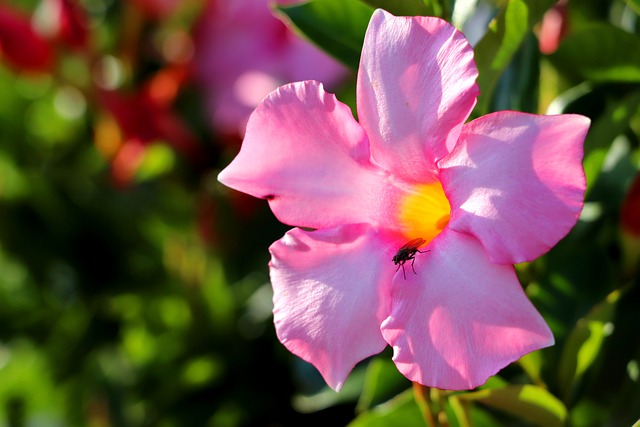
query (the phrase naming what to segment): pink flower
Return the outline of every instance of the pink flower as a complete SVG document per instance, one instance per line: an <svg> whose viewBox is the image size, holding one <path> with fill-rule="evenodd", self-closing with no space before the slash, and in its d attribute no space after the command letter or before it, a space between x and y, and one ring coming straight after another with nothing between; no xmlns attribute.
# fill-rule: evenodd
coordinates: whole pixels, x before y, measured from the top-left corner
<svg viewBox="0 0 640 427"><path fill-rule="evenodd" d="M233 136L242 136L249 115L265 96L282 84L291 81L310 79L317 79L329 84L337 82L345 75L345 69L334 60L314 46L293 34L280 20L274 17L269 7L269 0L236 0L230 1L210 0L195 33L196 52L195 59L198 79L203 88L211 121L219 133ZM301 1L281 0L281 4L299 3Z"/></svg>
<svg viewBox="0 0 640 427"><path fill-rule="evenodd" d="M512 264L537 258L558 242L573 227L582 209L585 181L581 160L589 119L576 115L541 116L509 111L494 113L464 124L475 104L478 92L473 52L463 35L443 20L426 17L395 17L379 9L373 15L365 37L358 76L357 93L358 124L348 108L314 80L286 85L271 93L251 115L240 153L218 178L227 186L267 200L280 221L317 231L294 228L271 246L270 273L274 291L274 319L278 337L289 350L316 366L330 386L338 391L355 364L391 345L395 364L406 377L421 384L446 389L469 389L483 384L487 378L528 352L554 344L549 328L522 291ZM416 237L426 241L412 261L396 266L392 260L402 246Z"/></svg>

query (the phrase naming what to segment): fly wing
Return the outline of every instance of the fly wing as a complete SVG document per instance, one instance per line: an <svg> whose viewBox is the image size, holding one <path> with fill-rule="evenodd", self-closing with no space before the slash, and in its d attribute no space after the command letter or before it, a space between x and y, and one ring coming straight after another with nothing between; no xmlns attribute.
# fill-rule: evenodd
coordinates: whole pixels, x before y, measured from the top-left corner
<svg viewBox="0 0 640 427"><path fill-rule="evenodd" d="M411 251L415 251L426 242L426 240L422 238L415 238L408 242L400 248L402 249L400 250L405 249Z"/></svg>

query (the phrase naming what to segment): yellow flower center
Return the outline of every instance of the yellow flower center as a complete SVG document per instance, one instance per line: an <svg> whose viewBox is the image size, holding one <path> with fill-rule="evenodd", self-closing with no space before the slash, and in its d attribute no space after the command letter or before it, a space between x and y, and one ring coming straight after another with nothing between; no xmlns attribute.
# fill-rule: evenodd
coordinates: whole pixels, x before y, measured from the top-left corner
<svg viewBox="0 0 640 427"><path fill-rule="evenodd" d="M446 226L450 219L450 205L440 182L437 181L429 184L423 184L413 187L413 192L406 197L401 205L400 216L400 222L403 234L408 240L416 238L421 238L425 239L427 244L441 232Z"/></svg>

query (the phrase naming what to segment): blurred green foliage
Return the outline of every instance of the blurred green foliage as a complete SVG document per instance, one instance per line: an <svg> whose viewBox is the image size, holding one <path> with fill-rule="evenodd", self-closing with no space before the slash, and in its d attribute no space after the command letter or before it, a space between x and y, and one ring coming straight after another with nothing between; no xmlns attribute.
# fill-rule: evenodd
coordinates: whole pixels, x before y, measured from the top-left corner
<svg viewBox="0 0 640 427"><path fill-rule="evenodd" d="M161 20L137 16L128 2L106 1L80 2L90 17L104 75L95 77L96 60L71 51L61 51L55 71L34 75L0 64L0 426L204 426L287 425L424 426L426 411L444 426L631 426L640 416L640 263L621 242L620 207L630 184L640 169L640 7L637 1L572 0L565 5L567 30L554 54L540 54L535 34L551 1L355 0L313 0L306 4L278 8L305 36L356 69L366 23L375 6L400 14L434 13L463 28L482 28L476 52L482 95L474 116L503 108L542 113L576 112L591 117L593 125L585 146L585 166L589 184L586 208L577 226L557 247L535 262L516 266L524 287L555 333L556 346L529 355L500 373L477 391L452 393L429 389L417 394L391 363L389 350L356 368L340 395L328 390L315 370L286 351L277 341L272 325L267 247L287 229L271 216L266 204L230 192L216 183L217 172L228 163L238 146L227 146L206 121L200 91L188 82L181 87L174 108L197 137L205 162L196 165L163 140L151 141L126 183L114 180L115 158L106 138L114 124L92 88L95 78L116 79L122 87L135 88L167 64L147 49L149 43L178 29L189 33L200 9L192 6ZM36 9L40 1L8 2L28 13ZM355 100L353 81L345 83L341 100Z"/></svg>

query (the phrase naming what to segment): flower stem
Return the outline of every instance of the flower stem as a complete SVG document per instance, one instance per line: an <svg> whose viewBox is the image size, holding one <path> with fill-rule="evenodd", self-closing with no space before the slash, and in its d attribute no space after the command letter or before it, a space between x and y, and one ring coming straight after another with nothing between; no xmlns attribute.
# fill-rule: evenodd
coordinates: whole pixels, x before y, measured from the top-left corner
<svg viewBox="0 0 640 427"><path fill-rule="evenodd" d="M413 386L414 395L416 403L421 411L427 427L438 427L439 424L433 414L431 405L432 405L430 394L430 387L424 386L414 381Z"/></svg>
<svg viewBox="0 0 640 427"><path fill-rule="evenodd" d="M446 414L445 408L445 404L446 396L442 389L435 388L431 388L431 398L433 402L432 406L432 410L436 413L436 420L439 427L449 427L449 423Z"/></svg>

